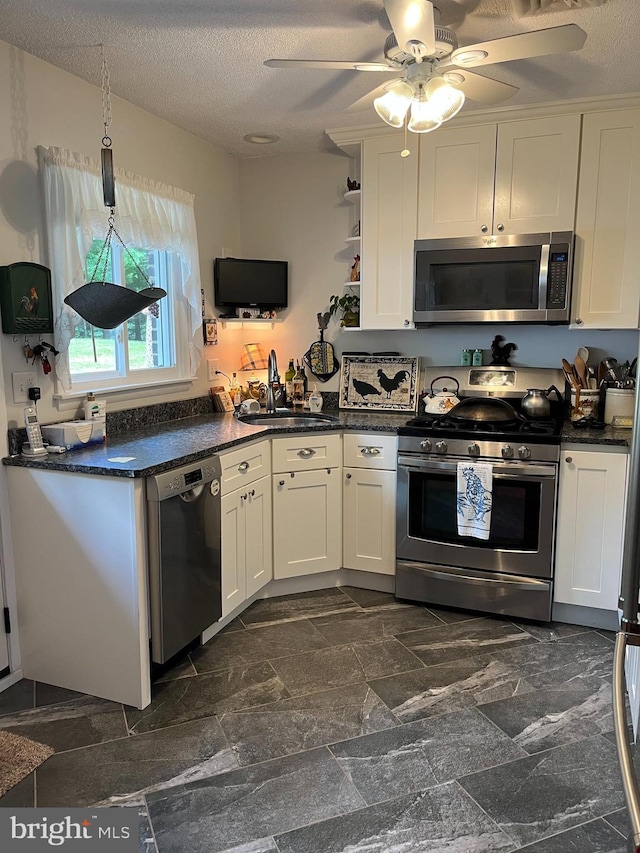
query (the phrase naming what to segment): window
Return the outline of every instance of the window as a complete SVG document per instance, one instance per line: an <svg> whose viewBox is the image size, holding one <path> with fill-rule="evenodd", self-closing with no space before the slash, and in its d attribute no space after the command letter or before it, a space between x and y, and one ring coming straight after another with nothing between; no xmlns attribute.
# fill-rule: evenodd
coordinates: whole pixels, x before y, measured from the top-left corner
<svg viewBox="0 0 640 853"><path fill-rule="evenodd" d="M202 357L202 317L198 251L193 194L145 178L115 169L117 191L116 226L123 245L112 241L108 257L102 258L97 273L93 275L107 231L107 213L103 203L99 162L59 148L39 148L50 265L52 270L55 344L60 353L56 360L56 393L61 396L79 396L89 390L107 391L194 378ZM139 290L151 284L167 290L167 296L112 331L93 328L64 302L67 296L92 278Z"/></svg>

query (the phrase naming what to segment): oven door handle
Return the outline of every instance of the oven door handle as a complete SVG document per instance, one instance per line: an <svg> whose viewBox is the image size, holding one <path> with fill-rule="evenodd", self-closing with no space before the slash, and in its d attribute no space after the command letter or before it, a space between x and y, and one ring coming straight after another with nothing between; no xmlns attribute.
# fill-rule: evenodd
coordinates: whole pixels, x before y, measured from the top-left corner
<svg viewBox="0 0 640 853"><path fill-rule="evenodd" d="M486 586L487 582L500 585L507 585L512 588L516 589L531 590L532 586L536 586L548 590L550 586L549 582L530 579L525 582L515 581L509 580L505 578L495 579L490 577L478 578L471 576L423 568L422 571L432 577L454 582Z"/></svg>
<svg viewBox="0 0 640 853"><path fill-rule="evenodd" d="M520 478L523 476L541 478L553 478L557 476L556 465L552 463L548 464L525 464L493 463L493 475L498 478L516 477ZM398 456L398 466L408 471L413 471L417 473L422 473L426 471L443 472L455 472L457 468L457 462L426 460L422 461L407 457Z"/></svg>

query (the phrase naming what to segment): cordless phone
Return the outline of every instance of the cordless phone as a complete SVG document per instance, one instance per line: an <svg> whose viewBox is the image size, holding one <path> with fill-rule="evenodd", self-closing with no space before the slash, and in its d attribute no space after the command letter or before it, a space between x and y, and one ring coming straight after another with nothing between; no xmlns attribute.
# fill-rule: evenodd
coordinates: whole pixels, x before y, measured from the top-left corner
<svg viewBox="0 0 640 853"><path fill-rule="evenodd" d="M32 405L24 408L24 417L27 436L30 448L25 455L41 455L46 453L42 438L40 426L38 421L36 408Z"/></svg>

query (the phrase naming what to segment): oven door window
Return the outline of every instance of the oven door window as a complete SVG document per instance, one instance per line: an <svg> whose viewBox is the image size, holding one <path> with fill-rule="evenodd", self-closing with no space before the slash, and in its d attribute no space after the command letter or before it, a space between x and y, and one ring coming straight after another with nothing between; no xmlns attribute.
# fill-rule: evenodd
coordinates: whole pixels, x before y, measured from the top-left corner
<svg viewBox="0 0 640 853"><path fill-rule="evenodd" d="M508 477L504 478L494 475L492 488L493 502L489 540L457 535L457 495L455 473L413 472L409 474L408 503L408 534L413 538L446 544L471 544L479 548L514 550L528 552L537 552L539 543L539 525L542 487L540 481Z"/></svg>

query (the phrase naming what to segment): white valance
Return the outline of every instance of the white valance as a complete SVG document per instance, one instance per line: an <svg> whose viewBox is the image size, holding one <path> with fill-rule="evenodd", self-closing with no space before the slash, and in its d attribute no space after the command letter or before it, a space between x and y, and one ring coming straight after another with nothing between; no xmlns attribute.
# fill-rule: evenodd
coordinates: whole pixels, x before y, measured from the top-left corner
<svg viewBox="0 0 640 853"><path fill-rule="evenodd" d="M63 392L71 389L68 355L69 344L80 318L64 301L66 296L83 285L85 260L94 240L103 239L107 232L109 210L104 206L100 165L98 161L65 149L38 147L38 154L43 183L49 265L52 272L55 344L60 353L56 361L57 377ZM194 377L202 356L202 338L200 332L202 323L198 244L194 212L194 196L182 190L115 168L116 196L116 228L126 246L171 251L179 255L181 268L181 289L187 303L190 338L190 372Z"/></svg>

